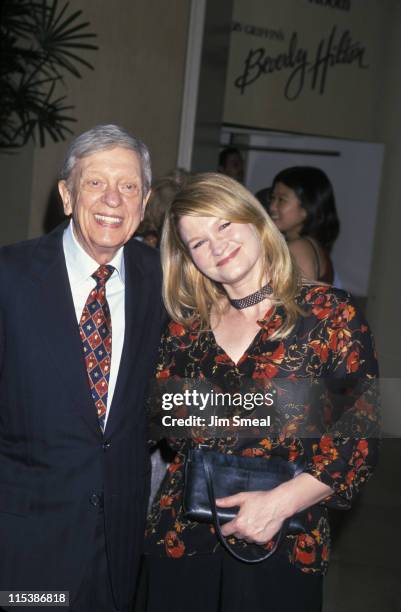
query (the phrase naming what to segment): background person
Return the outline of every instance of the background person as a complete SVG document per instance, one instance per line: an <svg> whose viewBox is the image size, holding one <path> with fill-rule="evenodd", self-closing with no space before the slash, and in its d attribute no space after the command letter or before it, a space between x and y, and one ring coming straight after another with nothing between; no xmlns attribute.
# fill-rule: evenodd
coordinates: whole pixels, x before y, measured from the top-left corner
<svg viewBox="0 0 401 612"><path fill-rule="evenodd" d="M170 443L177 452L152 506L147 523L144 564L137 604L137 612L180 611L242 612L246 610L316 612L321 610L322 577L327 570L331 546L326 505L342 508L348 507L377 462L375 442L325 434L320 438L298 438L287 431L285 421L278 436L248 437L230 429L226 436L170 439ZM240 183L220 174L205 174L192 177L175 198L167 214L162 241L165 304L172 320L162 340L156 377L162 380L209 380L222 392L234 393L250 381L329 378L342 384L356 383L348 398L347 417L352 417L354 435L366 425L365 409L375 417L367 379L376 377L377 367L368 327L347 293L324 286L306 284L300 285L285 241L258 201ZM220 507L240 507L237 517L221 528L237 552L245 553L253 541L271 549L284 520L308 507L304 533L287 536L279 549L266 561L257 565L247 565L231 557L220 545L212 525L190 521L183 510L183 491L187 450L198 446L199 441L218 452L253 457L280 457L288 461L305 460L305 473L271 491L245 492L217 501ZM319 402L319 417L330 420L337 407L328 400L323 411ZM307 410L298 415L296 404L287 403L288 412L306 419Z"/></svg>
<svg viewBox="0 0 401 612"><path fill-rule="evenodd" d="M334 193L331 183L325 173L316 167L298 167L288 168L278 173L273 180L269 213L279 230L285 235L291 253L301 272L306 279L320 281L333 284L334 272L330 256L330 252L339 232L340 227L336 209Z"/></svg>
<svg viewBox="0 0 401 612"><path fill-rule="evenodd" d="M136 236L152 247L159 247L160 240L165 214L167 209L175 195L182 185L188 175L188 171L178 168L165 176L160 178L153 183L143 219L136 232Z"/></svg>
<svg viewBox="0 0 401 612"><path fill-rule="evenodd" d="M240 151L235 147L225 147L219 154L218 167L218 172L226 175L241 183L245 182L244 181L244 161Z"/></svg>

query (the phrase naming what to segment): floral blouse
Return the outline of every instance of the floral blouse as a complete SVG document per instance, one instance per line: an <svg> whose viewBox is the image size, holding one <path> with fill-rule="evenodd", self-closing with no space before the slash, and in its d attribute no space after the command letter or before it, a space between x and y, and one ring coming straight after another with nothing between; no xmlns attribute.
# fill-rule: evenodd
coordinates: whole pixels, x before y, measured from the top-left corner
<svg viewBox="0 0 401 612"><path fill-rule="evenodd" d="M317 437L296 437L296 433L285 428L276 436L247 437L232 435L225 437L202 439L203 443L220 452L269 458L277 454L289 461L303 460L306 472L332 488L333 494L323 502L308 509L305 514L305 533L286 535L282 548L289 561L304 572L326 573L330 551L330 535L326 507L348 508L361 487L368 479L377 461L377 436L369 433L378 423L375 388L371 383L378 374L375 353L369 328L347 292L327 286L303 285L296 300L303 311L289 336L280 340L270 340L270 336L281 324L285 313L281 307L271 308L259 323L260 329L239 362L235 364L217 343L211 331L199 332L196 322L189 331L179 324L171 322L162 340L156 377L160 379L176 378L208 378L218 382L221 389L241 384L241 380L312 378L326 377L330 380L351 382L340 408L327 396L319 409L323 420L333 424ZM199 444L199 438L170 438L169 443L176 452L150 510L146 529L145 552L175 559L188 555L219 553L221 549L212 525L196 523L186 518L182 504L186 450ZM231 536L228 541L240 552L250 544ZM335 425L342 419L347 424L343 430ZM269 542L264 546L268 550L275 542Z"/></svg>

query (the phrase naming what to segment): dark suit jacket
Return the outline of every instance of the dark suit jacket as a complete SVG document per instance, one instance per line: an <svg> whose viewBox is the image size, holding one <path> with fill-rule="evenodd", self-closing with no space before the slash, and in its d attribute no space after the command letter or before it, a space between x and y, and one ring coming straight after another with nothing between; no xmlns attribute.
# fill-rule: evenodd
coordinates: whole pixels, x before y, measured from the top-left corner
<svg viewBox="0 0 401 612"><path fill-rule="evenodd" d="M125 293L126 323L123 352L109 418L104 437L99 429L95 407L90 396L78 327L74 310L62 246L63 225L50 234L38 239L0 249L0 590L69 590L72 599L82 579L92 549L97 511L97 495L103 490L107 546L111 567L112 588L118 605L124 607L132 599L142 541L149 480L150 465L146 443L146 419L144 404L146 385L154 366L163 314L160 292L161 275L156 251L134 240L125 245L126 283Z"/></svg>

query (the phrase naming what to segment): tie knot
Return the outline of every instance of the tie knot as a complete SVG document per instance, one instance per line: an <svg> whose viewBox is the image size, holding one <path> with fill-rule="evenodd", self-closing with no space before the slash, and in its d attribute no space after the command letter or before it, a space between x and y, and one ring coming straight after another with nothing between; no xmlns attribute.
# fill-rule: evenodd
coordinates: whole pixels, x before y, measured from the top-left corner
<svg viewBox="0 0 401 612"><path fill-rule="evenodd" d="M92 277L96 280L96 284L104 286L105 284L111 276L115 268L113 266L109 265L101 265L92 275Z"/></svg>

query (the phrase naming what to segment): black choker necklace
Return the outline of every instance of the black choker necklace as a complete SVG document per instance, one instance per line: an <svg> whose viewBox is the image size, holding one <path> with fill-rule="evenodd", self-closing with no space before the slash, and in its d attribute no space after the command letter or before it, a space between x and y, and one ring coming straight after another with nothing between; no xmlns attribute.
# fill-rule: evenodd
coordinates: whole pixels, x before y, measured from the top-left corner
<svg viewBox="0 0 401 612"><path fill-rule="evenodd" d="M274 292L273 291L269 283L254 293L247 296L243 298L237 299L229 299L230 304L237 309L242 309L253 306L259 303L265 299Z"/></svg>

